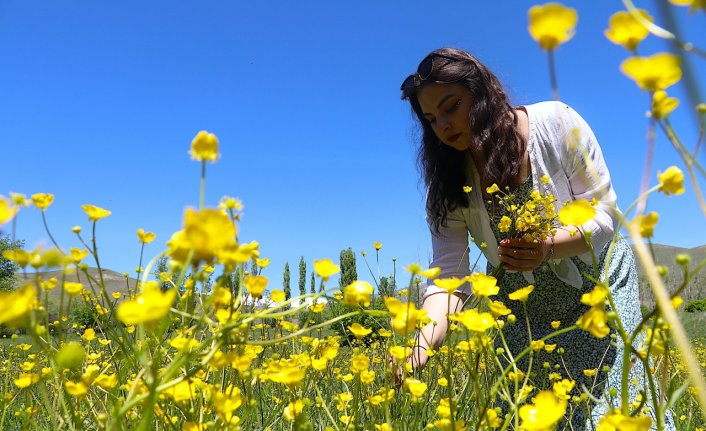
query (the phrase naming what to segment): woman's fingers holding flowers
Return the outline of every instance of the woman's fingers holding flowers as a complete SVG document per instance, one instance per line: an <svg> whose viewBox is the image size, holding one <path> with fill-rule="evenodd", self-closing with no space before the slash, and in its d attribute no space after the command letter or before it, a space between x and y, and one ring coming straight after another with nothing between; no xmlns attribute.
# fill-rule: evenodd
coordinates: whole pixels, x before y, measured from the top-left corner
<svg viewBox="0 0 706 431"><path fill-rule="evenodd" d="M504 263L507 270L514 271L530 271L540 266L545 259L545 251L542 242L532 242L521 239L507 239L500 242L499 247L499 260Z"/></svg>

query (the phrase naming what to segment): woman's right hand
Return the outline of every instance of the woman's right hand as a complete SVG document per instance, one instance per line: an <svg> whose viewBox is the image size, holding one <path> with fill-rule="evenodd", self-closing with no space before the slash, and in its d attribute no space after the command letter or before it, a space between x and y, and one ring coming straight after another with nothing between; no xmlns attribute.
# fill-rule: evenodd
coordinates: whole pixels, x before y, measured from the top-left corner
<svg viewBox="0 0 706 431"><path fill-rule="evenodd" d="M422 346L414 346L406 360L406 364L410 364L411 368L415 371L423 369L428 361L429 357L426 352L428 350ZM407 372L403 368L402 366L398 366L394 373L395 382L397 387L401 386ZM391 363L394 363L394 358L390 357Z"/></svg>

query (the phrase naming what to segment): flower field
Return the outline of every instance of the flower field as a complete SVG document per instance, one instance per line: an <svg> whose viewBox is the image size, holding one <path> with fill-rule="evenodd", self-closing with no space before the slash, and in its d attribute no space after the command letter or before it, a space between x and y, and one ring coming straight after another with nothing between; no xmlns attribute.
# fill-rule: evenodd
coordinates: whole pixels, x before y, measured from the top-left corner
<svg viewBox="0 0 706 431"><path fill-rule="evenodd" d="M138 286L123 293L106 291L99 251L101 220L112 215L109 210L88 204L82 206L92 229L73 228L78 248L54 243L51 248L6 251L4 256L19 268L19 288L0 294L0 328L7 334L0 341L0 430L373 430L539 430L568 429L567 417L591 418L595 389L607 384L609 366L583 370L583 376L570 376L561 342L565 334L576 333L606 340L606 349L622 346L620 387L605 387L610 406L595 406L599 431L663 429L672 418L678 430L706 430L706 339L687 340L676 313L682 306L679 287L666 286L649 250L649 240L660 216L640 210L651 194L681 195L691 180L706 218L706 208L698 185L706 176L693 151L683 146L668 117L680 103L665 92L683 76L677 53L636 56L635 49L648 34L665 36L644 11L634 9L628 1L628 10L612 16L607 37L633 54L621 66L623 73L651 95L651 116L683 157L687 173L675 166L664 168L620 220L647 272L658 303L633 330L627 331L617 314L607 278L594 266L595 289L580 298L589 310L575 321L553 321L545 337L531 337L519 354L508 346L504 334L510 327L529 327L533 317L524 311L535 290L530 284L501 299L497 297L500 274L439 279L440 270L409 262L393 279L402 290L384 291L377 277L336 286L340 266L328 258L312 261L318 281L316 292L294 298L275 288L269 295L269 307L259 303L274 278L257 242L239 241L242 202L226 195L217 203L205 202L206 169L219 159L219 139L205 130L193 137L189 156L202 167L200 201L185 209L182 228L170 237L164 250L152 251L156 235L140 228L136 235L141 247ZM494 187L507 207L520 208L516 219L503 217L501 229L544 239L552 230L581 225L595 217L594 203L578 200L565 206L542 194L521 204ZM416 300L420 283L427 280L450 293L469 282L474 294L462 311L451 314L444 345L426 351L431 360L422 370L411 367L418 346L417 330L433 323ZM575 10L553 3L529 10L530 34L553 60L553 50L571 39L577 19ZM49 235L48 219L55 196L49 193L0 197L0 227L11 226L24 211L40 211ZM680 256L684 287L706 264ZM79 303L88 311L90 325L72 322L69 311ZM60 298L57 314L48 311L50 291ZM706 119L706 104L696 106L702 133ZM44 279L35 273L59 269L62 276ZM637 379L629 371L637 363L646 371ZM702 1L689 2L699 14L706 9ZM384 251L381 243L372 244L377 260ZM167 266L157 271L158 258L166 258ZM685 54L704 56L692 46ZM627 386L637 387L637 396L631 396Z"/></svg>

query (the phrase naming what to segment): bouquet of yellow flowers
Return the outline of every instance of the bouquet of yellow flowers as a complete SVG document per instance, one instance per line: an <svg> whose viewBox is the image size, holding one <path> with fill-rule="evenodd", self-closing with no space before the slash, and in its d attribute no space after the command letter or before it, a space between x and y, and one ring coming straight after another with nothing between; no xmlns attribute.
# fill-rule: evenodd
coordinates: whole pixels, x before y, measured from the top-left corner
<svg viewBox="0 0 706 431"><path fill-rule="evenodd" d="M493 198L488 203L492 210L489 215L497 227L500 235L506 238L520 238L526 241L535 243L542 242L553 236L559 225L559 220L555 207L556 197L546 189L549 179L545 176L540 179L540 184L546 188L542 191L533 190L524 202L519 202L516 194L512 193L507 186L503 192L495 183L485 190ZM494 270L491 275L500 280L505 271L502 261Z"/></svg>

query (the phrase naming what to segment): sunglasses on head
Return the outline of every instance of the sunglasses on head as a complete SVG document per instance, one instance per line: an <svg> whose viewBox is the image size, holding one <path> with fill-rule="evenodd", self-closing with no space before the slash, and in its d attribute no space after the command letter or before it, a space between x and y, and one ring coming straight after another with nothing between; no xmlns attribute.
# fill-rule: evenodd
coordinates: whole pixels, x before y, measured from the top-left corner
<svg viewBox="0 0 706 431"><path fill-rule="evenodd" d="M430 77L434 69L434 59L438 57L450 60L459 60L458 58L439 53L432 53L428 55L420 62L416 72L408 76L403 82L400 88L403 92L405 92L410 89L419 87L424 81Z"/></svg>

